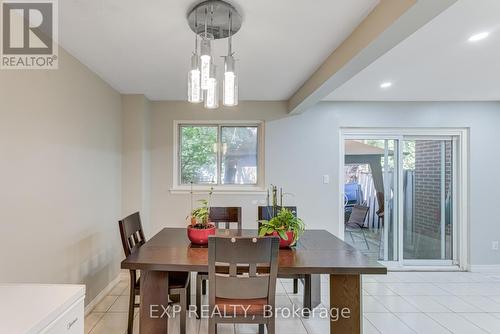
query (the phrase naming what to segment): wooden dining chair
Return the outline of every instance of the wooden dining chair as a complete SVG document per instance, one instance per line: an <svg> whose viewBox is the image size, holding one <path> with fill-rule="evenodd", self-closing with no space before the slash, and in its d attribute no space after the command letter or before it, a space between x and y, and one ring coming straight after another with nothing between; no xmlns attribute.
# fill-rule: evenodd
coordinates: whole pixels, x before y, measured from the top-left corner
<svg viewBox="0 0 500 334"><path fill-rule="evenodd" d="M222 228L229 229L235 225L238 230L242 230L241 207L210 207L210 221L215 224L217 228Z"/></svg>
<svg viewBox="0 0 500 334"><path fill-rule="evenodd" d="M279 274L277 278L284 279L293 279L293 294L298 294L298 284L300 280L304 287L303 302L304 310L304 316L308 316L309 312L307 311L312 309L312 276L309 274ZM280 206L275 207L277 212L274 212L274 208L271 206L258 206L258 220L269 220L277 214L281 208ZM297 206L283 206L287 209L297 216ZM260 229L260 222L258 226Z"/></svg>
<svg viewBox="0 0 500 334"><path fill-rule="evenodd" d="M243 229L242 228L241 207L211 207L209 217L211 222L219 229L222 227L228 229L235 226L239 230ZM196 275L196 310L197 318L201 317L200 316L199 310L201 310L201 296L206 294L206 283L208 279L208 273L198 272Z"/></svg>
<svg viewBox="0 0 500 334"><path fill-rule="evenodd" d="M119 228L124 252L126 257L138 251L139 249L146 241L143 230L139 212L136 212L119 221ZM179 296L179 300L181 308L180 315L180 334L186 334L186 322L187 308L189 307L190 287L189 273L175 272L169 272L169 295L174 296ZM140 278L137 274L137 270L129 270L130 274L130 294L128 316L128 321L127 334L133 334L133 330L134 308L141 305L135 302L136 296L140 296Z"/></svg>
<svg viewBox="0 0 500 334"><path fill-rule="evenodd" d="M274 208L271 206L258 206L258 221L265 220L269 220L277 214L281 208L280 206L276 207L277 212L273 212ZM293 279L293 293L296 294L298 293L298 283L299 279L303 281L305 287L305 275L279 275L278 278L288 278ZM285 206L285 208L292 212L297 217L297 206ZM260 229L260 222L258 226Z"/></svg>
<svg viewBox="0 0 500 334"><path fill-rule="evenodd" d="M275 295L278 266L279 238L275 237L250 238L246 237L220 237L210 236L208 261L209 267L209 314L213 316L209 317L209 334L216 334L218 323L250 323L259 324L259 333L263 334L266 325L268 334L275 334Z"/></svg>

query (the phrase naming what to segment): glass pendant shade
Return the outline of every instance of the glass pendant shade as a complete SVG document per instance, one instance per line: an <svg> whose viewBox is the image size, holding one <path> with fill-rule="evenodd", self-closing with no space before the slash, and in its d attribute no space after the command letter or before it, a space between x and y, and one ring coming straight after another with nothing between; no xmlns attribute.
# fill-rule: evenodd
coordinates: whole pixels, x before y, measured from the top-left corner
<svg viewBox="0 0 500 334"><path fill-rule="evenodd" d="M205 92L205 96L204 107L208 109L214 109L218 108L219 104L218 99L218 85L216 77L216 67L214 64L210 64L210 68L211 68L209 77L207 81L207 89Z"/></svg>
<svg viewBox="0 0 500 334"><path fill-rule="evenodd" d="M235 62L232 41L233 37L240 29L242 25L242 17L233 5L223 0L200 0L200 2L194 5L190 10L187 17L189 28L195 33L194 50L191 60L191 67L188 73L188 102L193 103L203 103L205 109L217 109L220 104L229 107L238 105L238 75L235 70ZM227 51L224 63L224 71L217 76L215 62L212 52L212 46L212 41L227 39Z"/></svg>
<svg viewBox="0 0 500 334"><path fill-rule="evenodd" d="M235 70L235 61L233 56L225 56L225 67L223 87L223 106L236 106L238 103L238 85L237 78Z"/></svg>
<svg viewBox="0 0 500 334"><path fill-rule="evenodd" d="M199 103L202 101L201 82L201 74L199 65L199 61L198 54L194 53L191 60L191 69L188 73L188 102L195 103Z"/></svg>
<svg viewBox="0 0 500 334"><path fill-rule="evenodd" d="M200 55L201 63L201 89L203 90L207 90L208 88L208 80L210 76L211 66L212 61L211 56L211 44L209 39L203 38L200 45L201 51Z"/></svg>

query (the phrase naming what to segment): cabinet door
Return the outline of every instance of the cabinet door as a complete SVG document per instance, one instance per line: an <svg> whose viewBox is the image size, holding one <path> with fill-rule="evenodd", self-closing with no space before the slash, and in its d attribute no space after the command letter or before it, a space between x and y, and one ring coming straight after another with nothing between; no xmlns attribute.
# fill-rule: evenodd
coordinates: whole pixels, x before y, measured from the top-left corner
<svg viewBox="0 0 500 334"><path fill-rule="evenodd" d="M40 333L47 334L84 334L84 296L79 301L75 302L71 307L60 316L44 330Z"/></svg>

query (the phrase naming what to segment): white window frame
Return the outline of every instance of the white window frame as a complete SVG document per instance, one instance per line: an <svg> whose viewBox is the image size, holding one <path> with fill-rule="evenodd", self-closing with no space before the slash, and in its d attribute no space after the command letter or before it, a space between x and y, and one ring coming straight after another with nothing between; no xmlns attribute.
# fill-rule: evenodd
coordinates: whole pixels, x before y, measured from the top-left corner
<svg viewBox="0 0 500 334"><path fill-rule="evenodd" d="M362 137L385 139L398 139L400 146L398 152L400 160L402 156L402 139L415 136L421 139L426 137L430 139L448 136L457 138L458 152L454 152L455 165L457 170L453 177L454 201L459 206L454 208L454 237L453 244L454 264L461 270L470 270L469 244L470 246L469 234L469 144L469 128L436 128L406 127L402 128L364 127L342 127L339 132L339 192L340 196L339 207L339 221L344 222L344 187L343 182L344 174L345 154L344 139L358 139ZM415 270L441 270L449 270L449 266L427 266L428 261L424 261L420 264L416 261L403 261L402 254L402 248L397 261L391 261L385 264L392 270L408 269ZM344 224L339 224L338 236L344 240ZM399 198L402 198L402 175L399 175ZM402 220L402 200L398 207L399 220ZM400 233L399 239L402 240L402 229Z"/></svg>
<svg viewBox="0 0 500 334"><path fill-rule="evenodd" d="M171 193L179 193L183 194L191 192L191 185L185 185L180 183L180 173L179 169L180 157L180 135L179 130L181 126L190 126L188 125L199 126L203 125L212 126L255 126L258 128L257 135L257 183L253 185L234 185L226 184L208 185L194 184L192 187L193 192L200 193L204 193L213 188L214 193L247 194L265 194L265 167L264 140L265 130L263 121L247 120L175 120L173 123L173 179L172 188L170 189ZM216 166L220 173L220 166Z"/></svg>

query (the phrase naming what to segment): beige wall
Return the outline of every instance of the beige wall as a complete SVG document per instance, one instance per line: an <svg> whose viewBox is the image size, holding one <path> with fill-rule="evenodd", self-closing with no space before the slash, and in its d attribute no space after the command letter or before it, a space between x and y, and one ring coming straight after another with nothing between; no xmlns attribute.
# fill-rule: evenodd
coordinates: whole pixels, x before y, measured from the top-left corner
<svg viewBox="0 0 500 334"><path fill-rule="evenodd" d="M122 126L124 135L122 139L122 216L124 217L137 211L141 212L141 219L145 233L149 236L150 228L150 174L151 170L150 159L150 127L151 123L150 110L150 102L142 95L122 95L122 107L123 113Z"/></svg>
<svg viewBox="0 0 500 334"><path fill-rule="evenodd" d="M121 97L117 92L65 51L60 49L59 70L0 71L0 275L0 282L13 282L83 283L87 285L87 304L118 275L122 251L120 245L117 224L121 209Z"/></svg>
<svg viewBox="0 0 500 334"><path fill-rule="evenodd" d="M185 226L185 219L190 209L190 194L174 194L170 192L173 180L173 124L174 120L263 120L267 121L287 117L286 108L286 102L256 102L242 102L236 108L221 108L215 111L207 111L200 105L195 105L184 102L152 102L151 127L151 213L152 232L155 232L166 226ZM256 194L240 195L216 194L213 198L213 206L242 206L244 227L249 228L255 227L258 201L265 200L265 196ZM194 199L201 198L197 195Z"/></svg>

